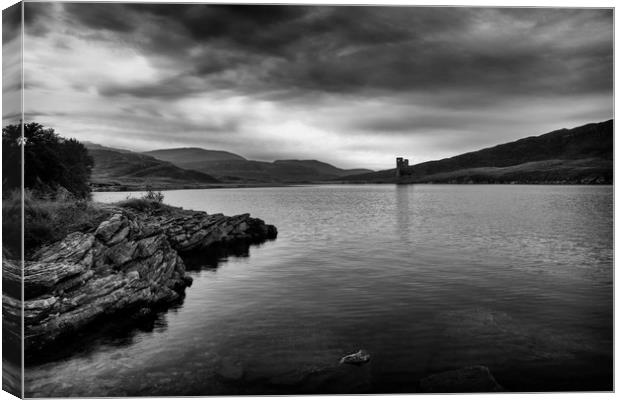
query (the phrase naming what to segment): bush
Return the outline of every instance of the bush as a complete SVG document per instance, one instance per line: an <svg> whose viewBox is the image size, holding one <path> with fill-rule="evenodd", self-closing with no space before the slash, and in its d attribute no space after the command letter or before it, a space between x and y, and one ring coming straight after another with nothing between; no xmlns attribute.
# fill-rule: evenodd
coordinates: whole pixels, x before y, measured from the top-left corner
<svg viewBox="0 0 620 400"><path fill-rule="evenodd" d="M163 204L159 202L142 198L130 198L116 203L116 205L121 207L126 208L132 209L136 211L143 212L160 209Z"/></svg>
<svg viewBox="0 0 620 400"><path fill-rule="evenodd" d="M171 210L175 208L163 203L164 195L161 191L154 191L148 187L146 194L139 198L135 198L127 197L125 200L115 203L118 206L135 210L141 212L148 212L164 210Z"/></svg>
<svg viewBox="0 0 620 400"><path fill-rule="evenodd" d="M141 198L149 201L153 201L159 203L163 203L164 195L160 190L156 192L150 189L147 189L147 193Z"/></svg>

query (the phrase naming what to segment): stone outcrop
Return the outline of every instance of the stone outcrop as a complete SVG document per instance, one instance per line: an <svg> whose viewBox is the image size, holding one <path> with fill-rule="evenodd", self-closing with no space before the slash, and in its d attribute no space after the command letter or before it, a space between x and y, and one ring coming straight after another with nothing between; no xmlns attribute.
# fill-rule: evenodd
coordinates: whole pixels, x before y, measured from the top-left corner
<svg viewBox="0 0 620 400"><path fill-rule="evenodd" d="M261 219L250 218L250 214L245 214L229 217L219 214L208 215L204 213L197 213L189 215L180 215L169 217L160 217L157 221L164 230L173 248L180 252L189 252L204 249L216 244L243 240L252 243L274 238L278 235L276 228L271 225L266 225Z"/></svg>
<svg viewBox="0 0 620 400"><path fill-rule="evenodd" d="M152 307L170 304L182 298L185 288L191 284L191 277L186 273L181 254L187 251L208 251L210 245L246 240L254 242L274 238L278 234L275 228L258 219L250 218L248 214L230 217L169 208L155 214L120 208L112 208L108 219L104 221L92 232L73 232L60 241L39 249L24 265L24 342L27 349L43 347L61 337L65 337L84 328L99 318L123 312L144 312ZM19 265L3 257L4 284L13 290L3 292L3 311L8 319L18 322L20 315L20 302L14 298L20 285L21 273Z"/></svg>
<svg viewBox="0 0 620 400"><path fill-rule="evenodd" d="M419 384L421 392L428 393L454 393L495 392L504 391L503 387L499 385L487 367L478 365L476 366L470 366L460 369L447 371L431 375L420 380Z"/></svg>

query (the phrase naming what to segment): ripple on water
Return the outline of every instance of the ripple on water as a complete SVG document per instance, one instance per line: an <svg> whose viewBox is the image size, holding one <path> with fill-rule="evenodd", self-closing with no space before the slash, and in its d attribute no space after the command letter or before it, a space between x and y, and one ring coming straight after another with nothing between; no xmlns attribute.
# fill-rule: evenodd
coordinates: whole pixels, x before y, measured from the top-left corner
<svg viewBox="0 0 620 400"><path fill-rule="evenodd" d="M104 337L94 340L87 351L26 368L27 396L182 395L324 393L414 391L416 380L431 373L477 364L487 365L503 387L521 390L609 390L613 381L613 187L496 185L328 185L302 187L166 191L166 202L186 208L233 215L247 212L279 227L277 240L248 250L242 255L222 254L220 259L201 260L211 268L191 271L195 279L181 307L161 315L152 327L124 332L122 338ZM340 368L339 358L363 348L372 353L372 361L363 367ZM126 193L96 193L95 200L112 201L125 198Z"/></svg>

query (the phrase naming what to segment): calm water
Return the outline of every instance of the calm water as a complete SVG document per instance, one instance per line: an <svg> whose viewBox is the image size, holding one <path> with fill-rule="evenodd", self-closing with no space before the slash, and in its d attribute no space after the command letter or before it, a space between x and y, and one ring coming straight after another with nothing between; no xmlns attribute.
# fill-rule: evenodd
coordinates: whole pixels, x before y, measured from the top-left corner
<svg viewBox="0 0 620 400"><path fill-rule="evenodd" d="M612 390L613 188L580 186L418 185L344 185L299 187L165 191L166 203L193 209L231 215L247 212L279 227L278 239L252 248L246 254L202 261L203 267L192 272L194 280L182 305L161 313L156 320L135 329L110 327L103 333L80 340L70 355L26 368L26 396L174 395L373 392L413 392L419 379L431 373L476 364L487 365L503 387L518 391L571 390ZM340 357L362 348L372 353L372 362L361 367L337 365ZM107 202L124 199L128 193L97 193L94 200Z"/></svg>

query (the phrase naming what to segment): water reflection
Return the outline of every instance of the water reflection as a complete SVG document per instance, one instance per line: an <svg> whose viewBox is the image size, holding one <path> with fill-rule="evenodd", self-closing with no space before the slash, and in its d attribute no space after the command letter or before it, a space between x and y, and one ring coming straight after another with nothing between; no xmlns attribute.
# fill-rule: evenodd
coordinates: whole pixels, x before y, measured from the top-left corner
<svg viewBox="0 0 620 400"><path fill-rule="evenodd" d="M250 246L260 247L266 241L239 241L228 243L211 245L208 250L200 250L188 252L180 254L184 262L187 271L199 271L205 269L216 269L221 264L227 261L229 257L249 258L250 254Z"/></svg>
<svg viewBox="0 0 620 400"><path fill-rule="evenodd" d="M255 250L245 246L210 257L184 257L195 280L181 307L161 315L167 326L132 336L132 344L122 347L102 347L86 357L78 356L26 369L27 397L170 395L381 393L415 392L418 380L433 373L475 364L487 365L502 386L514 391L575 390L613 390L613 190L609 187L415 185L398 187L383 185L338 186L207 190L170 192L165 195L177 205L197 209L202 204L228 215L245 211L276 224L282 233L277 242ZM339 368L338 359L361 348L370 351L373 361L361 368Z"/></svg>
<svg viewBox="0 0 620 400"><path fill-rule="evenodd" d="M409 230L411 229L410 220L410 197L413 191L413 185L395 185L396 208L395 211L398 230L396 234L404 243L409 243Z"/></svg>
<svg viewBox="0 0 620 400"><path fill-rule="evenodd" d="M164 331L167 327L166 313L170 311L174 312L183 305L182 298L170 307L155 309L148 313L122 314L115 315L113 321L109 317L97 320L81 331L67 338L59 339L54 345L35 352L25 352L25 361L27 365L35 365L64 359L74 356L86 356L102 347L116 347L121 348L134 344L136 333L148 333L156 331Z"/></svg>
<svg viewBox="0 0 620 400"><path fill-rule="evenodd" d="M74 356L85 356L102 347L125 347L134 344L136 335L142 333L160 332L167 329L167 312L176 312L183 306L184 295L171 305L163 305L157 308L133 310L112 316L103 317L92 323L85 329L69 337L58 340L54 345L41 350L26 352L26 364L35 365L64 359ZM211 270L215 272L218 266L227 261L229 257L246 258L250 256L250 246L259 246L266 241L237 241L229 243L213 245L207 249L180 254L185 264L187 271L194 271Z"/></svg>

